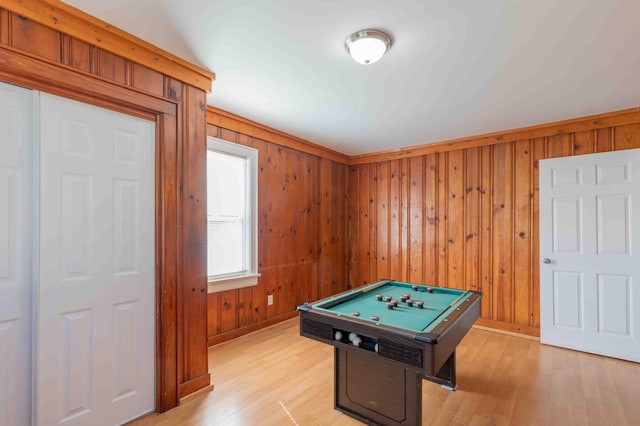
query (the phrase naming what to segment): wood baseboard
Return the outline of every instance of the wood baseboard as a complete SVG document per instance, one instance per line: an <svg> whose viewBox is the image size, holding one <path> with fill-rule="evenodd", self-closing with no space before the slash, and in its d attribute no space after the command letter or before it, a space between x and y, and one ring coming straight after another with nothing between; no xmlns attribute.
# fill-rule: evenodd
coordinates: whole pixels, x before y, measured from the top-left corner
<svg viewBox="0 0 640 426"><path fill-rule="evenodd" d="M539 337L532 336L520 333L517 333L509 331L493 328L483 326L479 325L473 325L472 328L502 334L531 340L538 341L540 340Z"/></svg>
<svg viewBox="0 0 640 426"><path fill-rule="evenodd" d="M188 395L179 399L179 401L178 405L182 405L193 400L211 392L214 388L214 384L210 384L210 385L200 389Z"/></svg>
<svg viewBox="0 0 640 426"><path fill-rule="evenodd" d="M299 312L295 311L291 311L277 317L272 318L265 321L216 335L209 336L207 340L209 346L213 346L218 344L244 335L267 327L278 323L297 316Z"/></svg>
<svg viewBox="0 0 640 426"><path fill-rule="evenodd" d="M178 396L179 400L189 396L194 393L211 386L211 381L210 372L185 382L181 383L178 388Z"/></svg>
<svg viewBox="0 0 640 426"><path fill-rule="evenodd" d="M479 318L476 322L474 326L478 328L482 328L496 332L502 332L505 334L512 334L516 336L530 336L539 339L540 335L540 331L539 328L515 324L511 324L498 321L481 318Z"/></svg>

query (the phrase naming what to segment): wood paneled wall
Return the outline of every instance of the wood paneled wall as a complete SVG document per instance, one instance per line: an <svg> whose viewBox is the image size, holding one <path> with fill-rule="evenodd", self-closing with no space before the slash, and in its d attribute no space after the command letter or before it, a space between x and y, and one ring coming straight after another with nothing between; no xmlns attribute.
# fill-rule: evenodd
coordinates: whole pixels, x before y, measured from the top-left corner
<svg viewBox="0 0 640 426"><path fill-rule="evenodd" d="M457 288L478 290L483 292L481 325L535 336L539 334L539 282L538 161L542 159L640 147L640 114L635 109L526 130L505 132L453 144L444 143L424 149L432 151L419 156L408 152L370 157L377 161L368 163L366 158L357 158L357 164L351 166L348 177L348 214L350 242L350 280L354 287L385 278Z"/></svg>
<svg viewBox="0 0 640 426"><path fill-rule="evenodd" d="M208 332L210 345L232 338L296 315L296 307L307 301L313 301L347 289L347 238L346 201L347 165L247 134L262 134L264 138L270 137L259 131L261 126L243 122L242 133L234 125L222 126L229 122L220 120L220 113L210 107L208 115L208 124L207 135L253 147L259 151L258 202L258 267L260 275L258 286L209 294L208 303ZM271 293L274 297L273 305L267 306L267 297Z"/></svg>
<svg viewBox="0 0 640 426"><path fill-rule="evenodd" d="M163 411L176 406L181 398L193 392L211 386L207 363L206 305L207 301L206 264L206 246L202 236L206 235L205 170L206 92L201 88L185 83L169 75L182 76L180 63L174 62L174 72L165 74L108 51L107 41L96 39L94 45L58 30L69 22L61 22L72 14L75 23L83 23L76 31L96 34L110 30L94 27L93 20L57 1L51 8L45 0L3 2L4 9L0 9L0 81L11 83L51 93L152 120L156 122L156 310L157 314L156 341L156 410ZM131 52L136 52L136 46L118 39L117 48ZM196 79L203 87L208 73L201 69ZM28 12L35 19L27 18L12 11L11 7ZM68 9L71 14L59 14L61 9Z"/></svg>

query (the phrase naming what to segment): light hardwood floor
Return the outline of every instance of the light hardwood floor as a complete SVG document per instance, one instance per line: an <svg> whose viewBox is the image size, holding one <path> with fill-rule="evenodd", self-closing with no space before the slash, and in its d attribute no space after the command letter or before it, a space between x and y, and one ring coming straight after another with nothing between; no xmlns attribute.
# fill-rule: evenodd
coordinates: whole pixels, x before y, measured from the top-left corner
<svg viewBox="0 0 640 426"><path fill-rule="evenodd" d="M628 362L542 345L537 341L473 328L457 348L457 370L458 390L452 393L431 382L423 381L423 425L640 425L640 364ZM299 336L298 318L296 318L210 348L209 365L215 387L212 392L162 414L149 415L133 423L137 426L156 425L279 425L362 425L357 421L333 409L333 348Z"/></svg>

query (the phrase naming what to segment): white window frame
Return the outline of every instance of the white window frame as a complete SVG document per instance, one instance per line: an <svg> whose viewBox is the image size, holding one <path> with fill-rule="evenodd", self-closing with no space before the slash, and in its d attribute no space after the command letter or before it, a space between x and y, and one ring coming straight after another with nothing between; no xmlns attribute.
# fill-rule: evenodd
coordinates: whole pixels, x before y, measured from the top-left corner
<svg viewBox="0 0 640 426"><path fill-rule="evenodd" d="M247 240L245 246L247 250L246 257L247 262L245 274L228 277L222 276L208 276L208 293L212 293L234 289L243 288L257 285L258 277L258 248L257 229L258 205L257 201L258 181L258 153L257 149L211 137L207 137L207 150L214 151L224 154L232 155L247 159L247 202L246 223L247 229L246 236Z"/></svg>

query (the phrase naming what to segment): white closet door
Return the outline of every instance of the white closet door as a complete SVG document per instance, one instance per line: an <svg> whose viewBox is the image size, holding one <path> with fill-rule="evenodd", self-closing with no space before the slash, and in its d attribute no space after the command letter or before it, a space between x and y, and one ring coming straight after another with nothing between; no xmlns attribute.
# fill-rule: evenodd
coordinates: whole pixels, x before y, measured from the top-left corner
<svg viewBox="0 0 640 426"><path fill-rule="evenodd" d="M31 251L33 241L31 234L32 198L31 184L32 162L32 144L33 91L0 83L0 425L28 425L31 421L31 378L32 358L31 351L32 309L32 273L33 265Z"/></svg>
<svg viewBox="0 0 640 426"><path fill-rule="evenodd" d="M155 349L154 162L154 123L56 97L42 94L40 102L40 222L38 307L36 347L36 423L40 425L111 425L118 424L154 410Z"/></svg>

